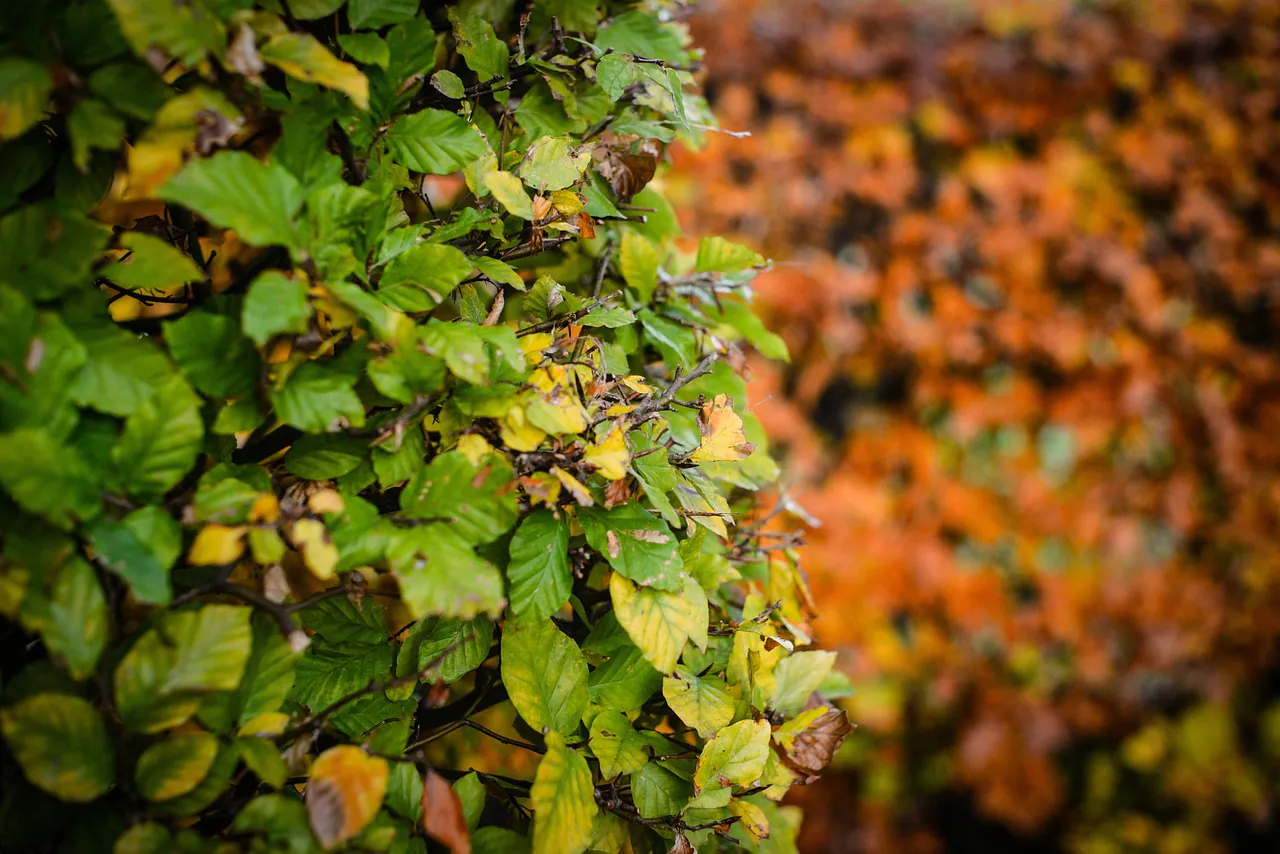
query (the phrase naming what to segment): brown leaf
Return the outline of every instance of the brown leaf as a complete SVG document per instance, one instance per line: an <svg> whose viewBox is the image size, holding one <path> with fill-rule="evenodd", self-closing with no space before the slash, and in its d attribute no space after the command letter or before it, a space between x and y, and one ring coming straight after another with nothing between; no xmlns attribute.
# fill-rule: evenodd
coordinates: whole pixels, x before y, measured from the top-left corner
<svg viewBox="0 0 1280 854"><path fill-rule="evenodd" d="M853 729L844 711L837 709L832 709L817 719L795 738L789 750L780 751L784 764L803 778L811 778L824 769Z"/></svg>
<svg viewBox="0 0 1280 854"><path fill-rule="evenodd" d="M448 781L434 770L430 769L426 773L422 798L423 828L428 835L446 847L454 854L471 854L471 842L460 799Z"/></svg>
<svg viewBox="0 0 1280 854"><path fill-rule="evenodd" d="M696 854L696 850L683 833L678 833L674 843L669 850L669 854Z"/></svg>
<svg viewBox="0 0 1280 854"><path fill-rule="evenodd" d="M620 200L628 201L651 181L655 174L658 163L658 152L655 148L645 147L635 154L625 149L608 148L598 166L598 171L609 183Z"/></svg>
<svg viewBox="0 0 1280 854"><path fill-rule="evenodd" d="M619 480L609 481L605 489L605 507L609 509L615 506L624 504L631 500L632 493L627 478L623 478Z"/></svg>

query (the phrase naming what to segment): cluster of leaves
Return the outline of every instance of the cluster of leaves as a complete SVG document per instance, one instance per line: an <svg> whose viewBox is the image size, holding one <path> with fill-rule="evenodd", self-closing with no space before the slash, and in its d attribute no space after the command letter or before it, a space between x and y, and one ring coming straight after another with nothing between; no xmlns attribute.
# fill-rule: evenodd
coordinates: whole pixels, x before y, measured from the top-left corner
<svg viewBox="0 0 1280 854"><path fill-rule="evenodd" d="M755 410L807 486L797 496L823 522L806 552L816 597L842 618L822 624L822 642L842 651L859 690L848 707L861 727L846 747L860 830L875 850L973 849L975 832L1005 827L986 848L1081 851L1215 851L1277 833L1280 728L1275 651L1280 632L1280 553L1275 546L1280 318L1280 174L1276 170L1280 64L1276 4L1246 0L1100 3L847 4L728 0L703 6L693 32L708 49L708 90L723 124L753 137L715 136L699 156L676 159L697 189L669 180L670 198L693 222L789 259L756 284L772 322L792 348L795 366L759 365L752 396L773 399ZM839 835L825 820L848 823L850 792L824 805L804 799L814 840Z"/></svg>
<svg viewBox="0 0 1280 854"><path fill-rule="evenodd" d="M851 727L826 700L849 690L826 652L809 651L811 603L793 551L751 521L755 493L778 476L740 378L747 347L786 356L749 307L760 255L716 237L680 246L674 214L652 181L666 144L710 130L686 31L648 4L585 0L419 3L415 0L63 0L3 6L0 33L0 600L3 664L0 848L11 851L512 851L794 850L797 811L776 802L824 767ZM540 757L532 780L439 765L432 750L465 728ZM474 720L483 711L507 710L506 735Z"/></svg>

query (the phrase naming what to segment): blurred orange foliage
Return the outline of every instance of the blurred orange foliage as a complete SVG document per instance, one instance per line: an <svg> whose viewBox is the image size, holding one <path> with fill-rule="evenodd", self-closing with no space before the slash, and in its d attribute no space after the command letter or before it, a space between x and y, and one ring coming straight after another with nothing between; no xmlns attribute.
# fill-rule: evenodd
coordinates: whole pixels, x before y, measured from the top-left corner
<svg viewBox="0 0 1280 854"><path fill-rule="evenodd" d="M754 410L785 452L803 505L824 522L806 547L822 642L837 648L859 692L848 705L861 729L844 754L856 800L806 798L810 849L897 851L979 850L954 837L954 799L977 805L989 845L1031 845L1035 850L1204 852L1280 839L1280 658L1280 4L1263 0L969 3L705 0L691 26L707 52L706 87L723 126L752 136L710 135L700 154L681 153L667 184L690 230L733 234L779 260L759 286L773 326L790 344L793 363L755 365Z"/></svg>

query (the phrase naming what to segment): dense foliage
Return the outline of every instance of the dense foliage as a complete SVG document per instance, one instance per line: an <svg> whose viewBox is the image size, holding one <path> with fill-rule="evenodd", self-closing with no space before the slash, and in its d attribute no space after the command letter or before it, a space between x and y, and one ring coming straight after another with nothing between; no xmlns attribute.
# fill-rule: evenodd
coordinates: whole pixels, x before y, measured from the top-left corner
<svg viewBox="0 0 1280 854"><path fill-rule="evenodd" d="M776 801L823 768L850 726L818 693L842 694L831 653L809 650L809 598L789 545L740 520L777 473L739 377L747 347L786 357L748 307L760 255L716 237L680 246L672 209L650 184L667 143L710 131L686 33L648 4L587 0L427 3L407 0L68 0L3 6L0 51L0 608L4 620L0 848L9 851L514 851L793 850L798 815ZM463 727L538 757L533 780L442 765L437 748ZM501 732L474 718L507 709Z"/></svg>
<svg viewBox="0 0 1280 854"><path fill-rule="evenodd" d="M848 708L861 727L846 746L848 774L823 804L805 794L807 837L833 851L1031 850L1200 852L1275 848L1280 777L1278 488L1280 484L1280 327L1280 7L1262 0L1101 2L849 3L726 0L704 3L692 30L707 49L707 92L726 129L753 131L746 140L719 135L683 167L697 187L670 193L696 227L736 235L780 260L757 287L795 359L791 366L759 366L752 399L774 398L754 409L805 484L798 499L824 521L806 553L817 600L841 618L818 623L821 641L839 649L858 690Z"/></svg>

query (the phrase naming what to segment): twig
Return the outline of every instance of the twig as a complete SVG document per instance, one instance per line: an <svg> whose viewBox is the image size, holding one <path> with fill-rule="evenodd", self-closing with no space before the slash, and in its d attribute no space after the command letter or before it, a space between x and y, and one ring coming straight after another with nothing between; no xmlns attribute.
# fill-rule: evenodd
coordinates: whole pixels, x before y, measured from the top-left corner
<svg viewBox="0 0 1280 854"><path fill-rule="evenodd" d="M569 325L585 317L592 311L622 294L620 290L597 299L578 310L565 315L547 320L529 327L522 328L516 332L517 337L521 337L550 330L562 324Z"/></svg>
<svg viewBox="0 0 1280 854"><path fill-rule="evenodd" d="M713 365L719 358L719 353L711 353L704 357L694 369L686 374L681 373L682 369L678 366L674 377L664 392L656 398L652 397L625 417L632 422L638 424L646 420L658 411L670 405L677 392L686 385L696 379L710 372Z"/></svg>

